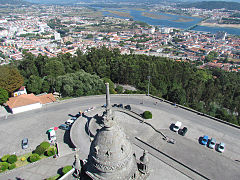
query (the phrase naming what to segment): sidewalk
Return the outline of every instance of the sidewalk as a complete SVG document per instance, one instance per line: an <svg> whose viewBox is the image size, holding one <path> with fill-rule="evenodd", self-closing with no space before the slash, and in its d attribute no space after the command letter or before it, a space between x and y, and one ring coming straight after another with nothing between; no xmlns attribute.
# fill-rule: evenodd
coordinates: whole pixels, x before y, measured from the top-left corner
<svg viewBox="0 0 240 180"><path fill-rule="evenodd" d="M9 114L3 106L0 106L0 118L3 117L8 117L6 116L10 115L10 112Z"/></svg>
<svg viewBox="0 0 240 180"><path fill-rule="evenodd" d="M75 152L72 152L72 153L55 159L51 157L49 158L38 161L35 163L24 166L10 171L8 171L5 173L1 173L0 176L0 180L13 180L21 178L21 179L28 180L41 180L57 175L58 170L65 166L70 165L72 165L74 161L74 156Z"/></svg>

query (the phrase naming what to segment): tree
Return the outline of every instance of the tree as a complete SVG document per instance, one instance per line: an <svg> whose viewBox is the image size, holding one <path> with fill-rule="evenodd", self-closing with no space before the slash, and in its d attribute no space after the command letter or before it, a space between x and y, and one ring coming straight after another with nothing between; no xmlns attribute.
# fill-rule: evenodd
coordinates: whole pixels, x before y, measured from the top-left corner
<svg viewBox="0 0 240 180"><path fill-rule="evenodd" d="M45 92L49 92L50 88L49 82L45 80L43 80L42 85L42 90L40 91Z"/></svg>
<svg viewBox="0 0 240 180"><path fill-rule="evenodd" d="M1 105L6 102L7 102L8 98L9 98L8 93L5 89L1 88L0 89L0 103Z"/></svg>
<svg viewBox="0 0 240 180"><path fill-rule="evenodd" d="M61 75L65 74L65 72L64 65L60 62L56 60L51 60L50 62L46 63L45 67L44 68L44 74L47 76L51 76L55 78Z"/></svg>
<svg viewBox="0 0 240 180"><path fill-rule="evenodd" d="M116 90L118 94L124 93L123 92L123 87L119 85L118 85L115 90Z"/></svg>
<svg viewBox="0 0 240 180"><path fill-rule="evenodd" d="M11 94L12 93L16 90L21 87L24 82L24 81L23 77L22 77L17 69L12 67L2 66L0 68L0 87L6 90Z"/></svg>
<svg viewBox="0 0 240 180"><path fill-rule="evenodd" d="M109 83L109 90L111 94L115 94L116 93L114 89L114 83L110 80L112 79L107 78L103 78L104 83Z"/></svg>
<svg viewBox="0 0 240 180"><path fill-rule="evenodd" d="M38 94L40 93L42 88L42 84L43 82L41 78L37 76L31 75L27 83L27 87L28 91L33 93Z"/></svg>

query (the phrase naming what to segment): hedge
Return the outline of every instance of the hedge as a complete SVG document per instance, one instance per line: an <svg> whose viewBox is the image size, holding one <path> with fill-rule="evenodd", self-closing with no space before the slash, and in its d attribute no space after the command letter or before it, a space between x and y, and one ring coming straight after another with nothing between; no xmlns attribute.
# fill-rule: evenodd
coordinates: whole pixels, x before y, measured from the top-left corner
<svg viewBox="0 0 240 180"><path fill-rule="evenodd" d="M47 152L47 156L52 156L56 154L56 151L54 147L52 147L48 149Z"/></svg>
<svg viewBox="0 0 240 180"><path fill-rule="evenodd" d="M46 149L43 147L39 145L38 145L34 151L34 153L38 154L39 156L43 154L44 154L44 153Z"/></svg>
<svg viewBox="0 0 240 180"><path fill-rule="evenodd" d="M45 151L50 147L50 143L45 141L43 141L40 145L44 150Z"/></svg>
<svg viewBox="0 0 240 180"><path fill-rule="evenodd" d="M17 156L15 155L10 155L7 160L8 162L8 163L12 164L16 162L17 160Z"/></svg>
<svg viewBox="0 0 240 180"><path fill-rule="evenodd" d="M72 166L68 165L69 166L65 166L62 170L63 176L65 174L72 169Z"/></svg>
<svg viewBox="0 0 240 180"><path fill-rule="evenodd" d="M8 170L9 164L7 162L0 162L0 172L4 172L7 168Z"/></svg>
<svg viewBox="0 0 240 180"><path fill-rule="evenodd" d="M1 161L6 162L8 158L10 155L8 154L6 155L4 155L1 159Z"/></svg>
<svg viewBox="0 0 240 180"><path fill-rule="evenodd" d="M15 167L16 169L16 164L14 163L12 164L10 164L8 168L10 170L14 169Z"/></svg>
<svg viewBox="0 0 240 180"><path fill-rule="evenodd" d="M152 113L150 111L146 111L143 113L143 117L146 119L152 119Z"/></svg>
<svg viewBox="0 0 240 180"><path fill-rule="evenodd" d="M37 154L35 153L29 156L29 160L31 163L34 162L38 161L40 158L41 157Z"/></svg>

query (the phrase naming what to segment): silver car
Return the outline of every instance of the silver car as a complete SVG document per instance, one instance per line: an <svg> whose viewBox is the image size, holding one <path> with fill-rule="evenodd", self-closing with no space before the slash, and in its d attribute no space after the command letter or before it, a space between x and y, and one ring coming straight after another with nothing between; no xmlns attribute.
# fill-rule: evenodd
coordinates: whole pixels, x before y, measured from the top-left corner
<svg viewBox="0 0 240 180"><path fill-rule="evenodd" d="M24 138L22 141L22 149L27 149L28 147L28 138Z"/></svg>

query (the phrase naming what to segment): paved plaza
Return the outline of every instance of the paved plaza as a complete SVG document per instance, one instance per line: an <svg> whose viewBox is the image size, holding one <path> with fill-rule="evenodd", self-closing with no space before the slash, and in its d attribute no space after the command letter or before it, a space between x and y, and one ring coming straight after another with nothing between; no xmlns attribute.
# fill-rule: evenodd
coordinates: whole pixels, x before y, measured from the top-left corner
<svg viewBox="0 0 240 180"><path fill-rule="evenodd" d="M133 145L133 149L138 159L142 155L143 149L147 149L150 154L150 167L151 171L149 179L205 179L239 179L240 174L238 170L240 166L240 163L236 160L240 160L240 143L239 136L240 130L180 108L176 108L170 104L159 101L153 98L141 95L137 96L119 95L111 95L111 104L120 103L124 105L130 104L132 108L133 114L119 108L114 108L116 119L119 123ZM46 132L50 127L58 126L76 114L80 111L84 111L89 108L94 107L94 110L86 112L84 116L77 119L72 127L70 133L61 130L57 130L57 140L59 144L60 152L60 157L56 159L50 158L6 173L0 174L0 179L14 179L18 178L31 179L43 179L57 174L58 170L66 165L72 164L74 160L74 154L70 140L76 145L81 159L86 159L89 151L91 136L95 135L97 131L101 126L95 118L96 114L101 115L104 110L101 106L105 103L105 96L91 96L67 100L46 105L41 109L27 112L6 117L0 117L0 128L7 130L0 132L2 138L0 144L0 155L16 152L17 155L23 154L32 150L40 143L48 138ZM226 151L221 154L216 151L200 145L198 141L199 137L206 134L216 138L218 142L223 141L226 145ZM184 138L169 129L170 124L180 120L189 130ZM146 110L153 112L153 119L142 122L134 117ZM21 140L25 137L29 137L29 149L25 151L21 150ZM176 144L170 144L163 140L163 136L156 131L157 129L164 134L176 140ZM228 171L221 171L228 168ZM156 100L159 103L155 104Z"/></svg>

